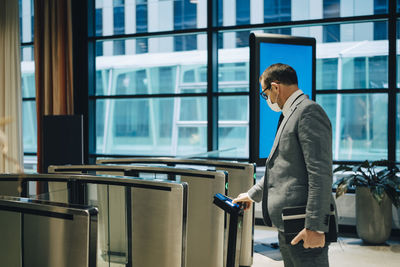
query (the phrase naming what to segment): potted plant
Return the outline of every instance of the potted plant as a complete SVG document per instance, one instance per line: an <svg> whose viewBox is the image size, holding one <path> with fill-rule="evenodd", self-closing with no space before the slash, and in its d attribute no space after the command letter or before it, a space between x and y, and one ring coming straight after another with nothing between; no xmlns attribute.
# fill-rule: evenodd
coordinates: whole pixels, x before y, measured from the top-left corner
<svg viewBox="0 0 400 267"><path fill-rule="evenodd" d="M389 238L392 226L392 203L397 209L400 205L400 178L395 174L399 173L399 169L394 163L384 160L371 162L366 161L359 165L355 166L341 165L334 170L334 173L340 177L334 184L336 188L336 198L346 193L349 188L355 188L356 196L356 227L358 236L366 243L379 244L383 243Z"/></svg>

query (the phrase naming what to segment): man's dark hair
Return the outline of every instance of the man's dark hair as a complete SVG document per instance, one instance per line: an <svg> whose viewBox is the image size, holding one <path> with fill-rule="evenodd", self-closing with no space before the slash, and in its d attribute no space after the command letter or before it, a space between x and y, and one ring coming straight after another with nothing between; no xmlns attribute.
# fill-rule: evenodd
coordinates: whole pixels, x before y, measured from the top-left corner
<svg viewBox="0 0 400 267"><path fill-rule="evenodd" d="M277 81L283 84L288 85L298 84L298 81L296 71L290 66L286 64L278 63L269 66L263 73L260 77L260 82L263 81L266 88L270 88L271 81L272 82Z"/></svg>

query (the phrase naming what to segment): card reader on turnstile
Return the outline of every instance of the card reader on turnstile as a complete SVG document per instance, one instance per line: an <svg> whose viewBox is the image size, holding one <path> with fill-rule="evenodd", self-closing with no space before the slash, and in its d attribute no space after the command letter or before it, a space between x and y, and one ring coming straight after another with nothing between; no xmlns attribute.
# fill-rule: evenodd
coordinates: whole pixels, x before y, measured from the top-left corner
<svg viewBox="0 0 400 267"><path fill-rule="evenodd" d="M235 267L239 266L239 259L241 243L242 226L243 218L243 210L239 204L233 203L231 199L224 195L219 193L214 196L213 203L225 211L230 214L229 225L228 247L227 252L226 267Z"/></svg>

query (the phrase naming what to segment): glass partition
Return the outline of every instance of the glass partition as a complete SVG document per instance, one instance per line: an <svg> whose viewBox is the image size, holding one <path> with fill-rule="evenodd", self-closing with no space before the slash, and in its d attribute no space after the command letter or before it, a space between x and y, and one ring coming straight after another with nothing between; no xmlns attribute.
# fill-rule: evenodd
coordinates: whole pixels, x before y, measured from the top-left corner
<svg viewBox="0 0 400 267"><path fill-rule="evenodd" d="M326 94L317 96L317 102L322 105L332 123L333 139L333 160L350 161L379 160L387 158L387 131L388 117L387 115L388 101L386 94Z"/></svg>
<svg viewBox="0 0 400 267"><path fill-rule="evenodd" d="M307 20L333 18L342 18L356 16L360 16L382 14L388 14L388 0L377 1L373 0L348 0L344 1L338 0L218 0L219 19L219 26L231 26L251 24L272 23ZM334 32L336 27L325 26Z"/></svg>
<svg viewBox="0 0 400 267"><path fill-rule="evenodd" d="M23 101L22 106L22 132L24 152L36 153L37 149L37 125L36 108L36 104L35 100L31 100L33 101Z"/></svg>
<svg viewBox="0 0 400 267"><path fill-rule="evenodd" d="M400 162L400 93L398 93L397 96L397 104L396 121L396 156L397 162Z"/></svg>
<svg viewBox="0 0 400 267"><path fill-rule="evenodd" d="M104 36L116 34L164 31L187 29L193 29L206 27L207 21L206 16L199 16L207 12L207 1L179 0L156 1L138 0L95 0L95 12L96 36Z"/></svg>
<svg viewBox="0 0 400 267"><path fill-rule="evenodd" d="M215 128L209 129L212 135L219 138L219 146L212 150L227 150L233 140L240 147L238 151L226 152L224 156L245 159L249 153L245 151L248 143L248 120L246 116L248 105L243 99L248 98L249 86L249 61L248 38L250 32L276 33L296 36L313 37L317 40L316 85L318 100L323 106L336 105L325 99L334 99L341 89L350 91L338 98L358 99L358 89L367 97L374 99L384 97L389 86L388 75L390 69L388 57L389 41L389 0L278 0L219 0L214 3L218 5L216 14L207 14L214 7L207 7L207 1L188 0L168 1L120 0L96 0L95 10L91 11L95 16L96 73L96 90L91 98L96 104L90 115L96 118L96 148L91 148L91 153L111 156L119 153L128 155L187 155L201 147L203 153L211 143L206 137L209 125L205 121L218 119L218 135ZM134 149L123 151L106 149L105 140L126 130L112 126L115 122L105 119L111 116L104 110L106 101L120 103L125 98L143 108L144 112L129 116L138 117L136 124L141 124L145 118L149 120L139 134L148 131L169 133L151 142L171 142L169 148L153 146L151 154L142 153L142 144L132 145L128 142L126 146ZM157 94L187 94L197 98L205 107L219 103L218 113L213 117L206 114L199 125L192 125L185 119L186 130L174 124L167 126L172 121L179 121L180 111L187 108L179 105L183 102L170 96L161 110L167 115L158 116L165 121L165 126L159 126L151 117L152 107L142 104ZM211 88L207 82L208 58L218 52L217 88ZM338 152L335 156L336 160L358 159L363 160L368 156L378 157L371 152L360 156ZM211 34L217 34L217 51L208 51L207 37ZM233 108L224 103L237 103L235 107L243 117L231 120ZM217 28L207 24L207 17L217 15ZM207 91L217 91L215 98L206 98ZM255 24L269 26L264 28L245 28ZM204 145L199 146L197 141L200 135ZM131 38L135 33L140 33L140 38ZM130 140L141 139L133 135ZM132 106L132 110L139 112L137 107ZM387 158L379 151L379 157ZM380 89L384 93L375 95ZM117 120L127 120L123 116ZM397 71L400 78L400 67ZM189 148L193 142L195 147Z"/></svg>
<svg viewBox="0 0 400 267"><path fill-rule="evenodd" d="M184 155L203 152L207 151L207 106L205 97L177 97L173 98L139 98L127 99L97 100L96 105L96 109L97 153L104 154L167 155Z"/></svg>
<svg viewBox="0 0 400 267"><path fill-rule="evenodd" d="M218 112L219 116L218 125L218 138L219 150L218 157L249 157L249 141L249 100L248 96L219 96Z"/></svg>
<svg viewBox="0 0 400 267"><path fill-rule="evenodd" d="M187 35L166 37L150 38L142 38L108 41L100 41L96 42L96 49L97 53L96 62L96 95L105 95L168 94L197 93L202 93L206 92L207 84L207 40L205 34ZM175 42L175 38L179 38L179 42Z"/></svg>

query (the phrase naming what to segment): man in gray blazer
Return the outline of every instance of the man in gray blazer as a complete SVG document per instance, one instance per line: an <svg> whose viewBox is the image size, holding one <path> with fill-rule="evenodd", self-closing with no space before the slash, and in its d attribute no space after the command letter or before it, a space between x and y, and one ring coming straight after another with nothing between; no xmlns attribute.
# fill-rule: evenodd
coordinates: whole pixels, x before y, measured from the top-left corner
<svg viewBox="0 0 400 267"><path fill-rule="evenodd" d="M278 112L282 111L280 121L274 143L266 163L266 168L264 177L246 193L240 194L233 202L243 202L248 209L252 201L260 202L262 199L263 216L267 226L272 224L278 228L280 249L286 267L291 266L319 266L329 266L328 255L328 245L325 241L324 232L328 232L328 220L330 212L330 204L334 201L332 195L332 133L330 121L323 109L316 103L308 98L298 87L297 75L294 69L287 65L278 63L270 66L264 71L260 78L262 90L261 94L271 109ZM282 208L287 207L306 206L306 216L304 228L290 243L286 242L283 233Z"/></svg>

